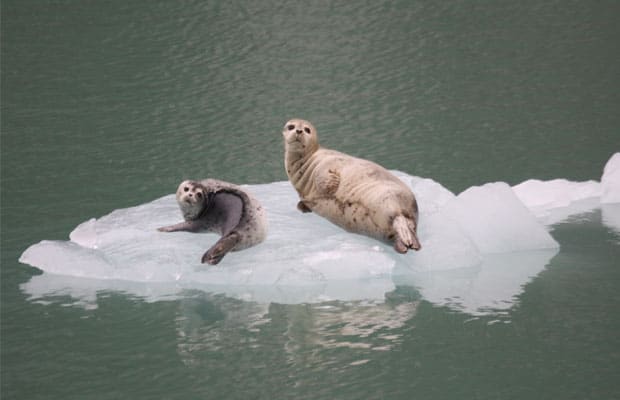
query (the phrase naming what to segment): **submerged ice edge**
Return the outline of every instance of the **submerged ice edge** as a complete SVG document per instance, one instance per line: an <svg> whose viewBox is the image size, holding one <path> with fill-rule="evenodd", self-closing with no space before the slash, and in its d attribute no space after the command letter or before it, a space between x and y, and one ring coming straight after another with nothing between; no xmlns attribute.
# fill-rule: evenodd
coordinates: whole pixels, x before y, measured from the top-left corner
<svg viewBox="0 0 620 400"><path fill-rule="evenodd" d="M557 250L542 250L533 252L514 254L510 257L503 255L488 256L476 267L442 271L404 271L399 268L392 276L352 281L330 281L298 286L280 285L222 285L191 282L139 282L109 279L103 280L45 273L34 277L19 286L32 302L51 301L91 309L97 308L99 299L115 292L147 302L178 300L204 293L260 304L316 304L336 301L343 302L369 302L373 304L382 304L395 293L406 287L413 289L422 299L435 305L476 316L502 314L514 306L525 285L541 272L552 258L557 254Z"/></svg>
<svg viewBox="0 0 620 400"><path fill-rule="evenodd" d="M132 208L116 210L106 216L81 223L70 235L70 241L44 241L28 248L20 257L21 261L45 271L21 286L33 299L65 294L91 302L101 290L118 291L153 300L171 299L187 290L211 291L246 300L290 303L372 299L381 300L404 275L429 301L450 306L448 299L458 299L459 308L468 312L510 304L523 285L544 268L559 248L542 223L549 224L564 213L580 212L601 206L601 182L527 181L512 188L505 183L493 183L470 188L456 196L437 182L394 171L416 194L421 206L420 234L424 250L404 256L396 255L390 247L371 239L345 232L315 215L300 214L291 205L297 202L296 194L288 182L244 186L264 204L270 219L270 234L266 242L253 249L227 255L222 265L214 268L200 265L197 258L218 236L210 234L166 234L154 231L159 226L175 222L180 218L174 197L170 195ZM618 208L614 204L605 206L607 221L617 221ZM516 271L527 271L526 276L512 277L502 265L513 265ZM609 192L620 186L618 179L604 178ZM541 186L551 188L547 197L542 196ZM498 288L497 292L483 295L489 286ZM490 286L483 281L496 273ZM527 255L541 252L547 255L532 258ZM462 291L460 287L477 288Z"/></svg>

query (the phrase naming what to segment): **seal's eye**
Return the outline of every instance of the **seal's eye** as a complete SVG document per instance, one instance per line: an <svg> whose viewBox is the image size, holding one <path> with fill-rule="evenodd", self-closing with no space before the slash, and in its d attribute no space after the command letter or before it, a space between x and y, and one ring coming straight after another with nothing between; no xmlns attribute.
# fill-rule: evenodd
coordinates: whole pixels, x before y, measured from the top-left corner
<svg viewBox="0 0 620 400"><path fill-rule="evenodd" d="M202 193L201 192L197 192L196 194L198 198L202 198Z"/></svg>
<svg viewBox="0 0 620 400"><path fill-rule="evenodd" d="M304 130L307 134L310 134L310 129L307 127L305 127Z"/></svg>
<svg viewBox="0 0 620 400"><path fill-rule="evenodd" d="M296 127L295 126L291 124L292 125L288 125L287 128L288 130L292 130Z"/></svg>
<svg viewBox="0 0 620 400"><path fill-rule="evenodd" d="M187 192L189 191L189 187L184 187L184 191Z"/></svg>

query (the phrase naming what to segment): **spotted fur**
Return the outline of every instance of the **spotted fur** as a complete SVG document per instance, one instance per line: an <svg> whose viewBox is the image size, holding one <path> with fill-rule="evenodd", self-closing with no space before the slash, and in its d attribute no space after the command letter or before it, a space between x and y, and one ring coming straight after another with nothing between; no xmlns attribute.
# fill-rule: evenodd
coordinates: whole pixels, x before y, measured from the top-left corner
<svg viewBox="0 0 620 400"><path fill-rule="evenodd" d="M378 164L319 146L316 130L310 122L299 119L292 119L284 125L283 132L285 147L285 168L290 181L298 193L300 198L297 208L303 212L314 212L348 231L365 235L393 243L395 251L405 253L410 249L419 250L421 246L417 237L418 206L414 195L408 187L396 177Z"/></svg>

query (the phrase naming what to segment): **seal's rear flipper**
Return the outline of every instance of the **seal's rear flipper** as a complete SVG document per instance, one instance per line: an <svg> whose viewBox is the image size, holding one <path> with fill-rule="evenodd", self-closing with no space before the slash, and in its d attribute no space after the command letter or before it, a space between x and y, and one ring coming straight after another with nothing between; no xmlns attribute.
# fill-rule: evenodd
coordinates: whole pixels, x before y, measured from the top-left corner
<svg viewBox="0 0 620 400"><path fill-rule="evenodd" d="M202 259L202 263L207 263L213 265L218 264L226 254L234 248L241 239L240 235L236 232L231 232L231 233L221 238L203 255Z"/></svg>
<svg viewBox="0 0 620 400"><path fill-rule="evenodd" d="M415 226L413 221L399 214L394 220L392 225L396 235L394 245L395 250L400 253L406 253L408 249L420 250L421 246L417 237Z"/></svg>

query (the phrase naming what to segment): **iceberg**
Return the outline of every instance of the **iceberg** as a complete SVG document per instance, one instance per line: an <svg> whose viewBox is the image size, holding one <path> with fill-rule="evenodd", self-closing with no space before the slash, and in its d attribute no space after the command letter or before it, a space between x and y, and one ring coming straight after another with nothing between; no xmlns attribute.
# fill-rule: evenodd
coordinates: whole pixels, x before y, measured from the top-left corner
<svg viewBox="0 0 620 400"><path fill-rule="evenodd" d="M531 250L558 248L558 244L525 206L516 196L510 186L504 183L492 183L477 187L472 187L459 194L456 199L446 204L442 211L450 219L457 222L459 227L473 240L479 250L484 254L506 253Z"/></svg>
<svg viewBox="0 0 620 400"><path fill-rule="evenodd" d="M602 208L602 222L613 231L620 236L620 153L615 153L606 164L601 178L602 192L601 198Z"/></svg>
<svg viewBox="0 0 620 400"><path fill-rule="evenodd" d="M601 180L602 190L601 203L605 204L620 203L620 153L615 153L605 165Z"/></svg>
<svg viewBox="0 0 620 400"><path fill-rule="evenodd" d="M545 181L530 179L513 187L514 192L522 203L536 216L538 220L546 225L552 225L565 220L572 215L588 212L600 205L602 190L601 183L593 180L584 182L573 182L563 179Z"/></svg>
<svg viewBox="0 0 620 400"><path fill-rule="evenodd" d="M530 180L513 187L501 182L472 187L456 195L432 179L417 177L398 171L392 171L415 192L420 207L419 236L423 247L421 251L399 255L387 244L359 235L348 233L316 215L300 213L296 208L297 194L287 181L245 186L265 207L269 221L269 234L264 243L246 250L230 253L216 267L200 264L200 257L218 238L216 234L179 232L171 233L158 232L155 228L177 222L182 219L173 194L137 206L116 210L107 215L83 222L71 232L67 241L43 241L26 248L19 261L37 268L43 272L20 286L35 302L51 297L72 297L78 305L95 307L98 295L110 291L122 292L149 301L176 299L196 290L262 303L318 303L328 301L382 300L400 284L412 285L429 301L471 313L489 309L502 309L513 302L524 284L541 271L560 248L549 232L558 219L601 206L603 198L610 202L620 186L617 171L619 157L614 155L606 167L601 183L558 180L546 182ZM606 203L607 219L617 225L619 208Z"/></svg>

